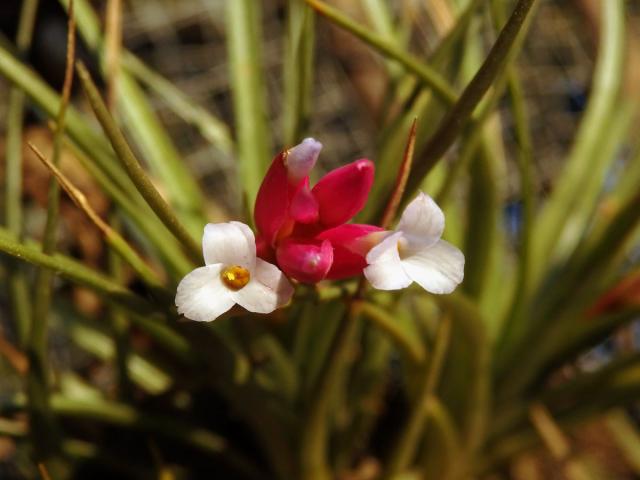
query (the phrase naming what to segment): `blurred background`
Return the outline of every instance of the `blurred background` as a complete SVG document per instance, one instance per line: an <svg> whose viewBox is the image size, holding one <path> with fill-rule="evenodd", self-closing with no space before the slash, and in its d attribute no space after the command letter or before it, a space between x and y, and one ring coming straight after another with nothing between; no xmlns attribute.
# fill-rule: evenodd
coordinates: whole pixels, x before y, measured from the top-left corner
<svg viewBox="0 0 640 480"><path fill-rule="evenodd" d="M600 0L543 0L518 61L530 119L538 193L541 199L548 192L574 137L579 120L587 102L597 50ZM233 113L225 35L224 0L132 0L124 1L123 44L205 109L232 125ZM372 157L376 152L378 126L383 123L387 76L381 60L369 47L320 18L316 18L317 34L312 109L308 130L325 145L318 168L325 171L359 157ZM150 90L149 98L180 152L213 204L210 210L213 220L242 214L240 187L234 180L236 173L233 151L207 141L197 129L178 118L162 99ZM271 152L282 150L282 87L285 17L285 3L278 0L255 0L263 3L262 35L264 39L262 64L268 85L268 113L273 130ZM39 9L33 46L27 60L57 91L61 88L65 58L66 16L56 0L44 0ZM413 53L426 57L454 21L439 0L390 0L395 16L404 20ZM69 337L74 333L54 323L51 339L53 364L90 375L96 384L108 391L116 383L113 365L99 361ZM61 245L90 265L104 265L106 252L100 235L67 198L63 196ZM639 464L634 466L598 424L582 429L576 436L576 449L588 451L608 465L617 479L640 478ZM45 222L46 186L50 176L31 155L25 155L24 197L26 230L37 237ZM628 52L625 86L629 90L640 91L640 0L627 0ZM616 349L640 349L640 328L631 325L582 358L585 370L602 365ZM513 162L508 162L505 174L504 223L507 230L516 230L519 220L518 183ZM22 388L21 380L6 361L11 349L1 342L0 351L0 399L11 397ZM76 184L89 194L91 203L99 213L107 214L110 202L80 169L74 169L71 158L67 167ZM7 40L15 37L21 0L1 0L0 5L0 30ZM15 449L11 439L0 437L0 480L14 478ZM49 136L42 114L29 107L25 138L46 142ZM368 20L361 2L334 0L332 4L363 24ZM4 293L0 297L0 336L12 341L14 334ZM508 108L502 117L508 159L513 157L516 148ZM0 132L5 132L9 84L0 77ZM534 457L545 469L544 479L564 478L542 454ZM71 295L89 311L95 307L93 296L77 288ZM96 62L80 44L80 54L96 72ZM84 97L76 90L74 103L84 105ZM94 1L95 10L102 13L106 2ZM621 150L621 165L630 151ZM5 152L0 142L0 158ZM4 163L0 160L0 180Z"/></svg>

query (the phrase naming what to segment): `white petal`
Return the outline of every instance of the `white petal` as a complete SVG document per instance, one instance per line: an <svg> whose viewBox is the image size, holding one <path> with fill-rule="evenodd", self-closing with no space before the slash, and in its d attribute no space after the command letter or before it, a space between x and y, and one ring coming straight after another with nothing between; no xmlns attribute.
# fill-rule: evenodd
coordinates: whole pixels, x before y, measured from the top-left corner
<svg viewBox="0 0 640 480"><path fill-rule="evenodd" d="M219 264L215 264L195 269L183 278L178 286L175 301L179 313L192 320L199 321L211 321L227 311L236 303L230 296L230 291L222 282L220 275L223 265Z"/></svg>
<svg viewBox="0 0 640 480"><path fill-rule="evenodd" d="M226 266L238 265L246 268L250 271L254 269L256 254L255 238L249 227L239 222L231 222L227 223L207 224L204 229L204 233L202 242L205 264L222 264Z"/></svg>
<svg viewBox="0 0 640 480"><path fill-rule="evenodd" d="M398 243L402 236L402 232L396 232L388 236L381 242L370 250L366 258L368 265L363 272L365 276L374 288L381 290L394 290L404 288L410 285L413 282L405 272L399 254L398 247Z"/></svg>
<svg viewBox="0 0 640 480"><path fill-rule="evenodd" d="M431 197L421 192L418 196L406 207L395 230L404 232L407 242L406 249L412 253L434 244L441 238L445 224L445 219L442 211Z"/></svg>
<svg viewBox="0 0 640 480"><path fill-rule="evenodd" d="M463 279L465 258L462 252L454 246L442 240L416 254L401 260L407 274L424 289L432 293L439 294L451 293Z"/></svg>
<svg viewBox="0 0 640 480"><path fill-rule="evenodd" d="M235 302L249 311L257 313L269 313L273 311L277 308L284 305L290 300L294 290L292 286L286 277L276 266L258 258L256 261L256 265L250 281L245 287L230 294Z"/></svg>

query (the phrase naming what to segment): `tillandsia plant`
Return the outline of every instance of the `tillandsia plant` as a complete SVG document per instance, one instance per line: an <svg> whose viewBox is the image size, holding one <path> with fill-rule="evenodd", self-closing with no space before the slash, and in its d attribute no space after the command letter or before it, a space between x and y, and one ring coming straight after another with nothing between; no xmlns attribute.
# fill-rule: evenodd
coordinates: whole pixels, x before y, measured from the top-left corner
<svg viewBox="0 0 640 480"><path fill-rule="evenodd" d="M522 75L528 56L522 55L540 0L433 0L421 8L382 0L347 2L312 0L197 2L210 23L224 32L233 119L217 116L127 48L122 29L133 3L107 0L103 17L88 0L59 0L67 31L63 89L58 93L29 62L41 28L38 0L20 1L17 30L0 42L0 74L9 84L2 172L0 400L0 478L189 478L330 480L530 479L557 478L632 478L640 474L640 435L634 409L640 396L640 359L628 330L639 314L640 148L633 128L640 94L632 77L636 63L630 2L574 0L592 26L595 62L587 100L566 158L559 162L548 187L534 175L541 160ZM340 165L314 181L314 169L330 169L319 151L334 144L331 134L311 128L320 109L313 109L321 56L354 56L351 48L380 57L358 86L377 99L374 121L361 122L372 140L364 160L336 159ZM154 107L161 104L212 146L210 162L226 173L227 191L205 190L197 169L184 159ZM263 14L271 4L284 6L282 95L272 96L263 71ZM266 98L279 102L282 132L268 114ZM96 237L93 258L72 241ZM518 213L509 232L502 216L516 204ZM26 110L36 111L40 126L25 128ZM328 42L338 29L358 42ZM616 346L602 362L588 360L611 344ZM48 182L47 198L37 195L42 188L36 177ZM516 201L507 206L507 182ZM415 42L426 30L429 42ZM169 8L149 1L146 8Z"/></svg>

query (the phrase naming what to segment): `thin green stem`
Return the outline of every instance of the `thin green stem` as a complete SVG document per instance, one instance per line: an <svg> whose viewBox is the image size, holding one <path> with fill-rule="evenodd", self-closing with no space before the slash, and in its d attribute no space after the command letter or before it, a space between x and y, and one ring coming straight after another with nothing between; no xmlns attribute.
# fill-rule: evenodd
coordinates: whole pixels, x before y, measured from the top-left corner
<svg viewBox="0 0 640 480"><path fill-rule="evenodd" d="M25 92L18 86L14 86L9 93L7 118L6 149L5 219L7 228L19 238L22 234L22 148ZM23 346L26 344L31 317L31 305L25 273L18 266L10 272L8 284L19 344ZM22 5L16 40L16 46L19 55L24 56L30 48L38 5L38 0L25 0Z"/></svg>
<svg viewBox="0 0 640 480"><path fill-rule="evenodd" d="M435 393L439 382L451 339L452 321L451 315L446 314L442 319L437 333L432 354L426 364L426 368L411 411L399 435L398 440L394 443L385 466L385 469L382 480L392 479L410 465L416 452L420 437L424 434L425 420L427 413L425 406L427 402Z"/></svg>
<svg viewBox="0 0 640 480"><path fill-rule="evenodd" d="M261 13L261 3L253 0L235 0L225 4L227 19L227 43L230 67L232 92L236 127L240 179L243 184L247 202L247 211L253 212L253 203L269 161L269 142L266 111L266 87L262 72L261 57L262 45L260 17Z"/></svg>
<svg viewBox="0 0 640 480"><path fill-rule="evenodd" d="M37 462L49 461L54 455L59 454L60 438L60 431L49 404L50 389L49 384L48 351L49 338L48 331L53 283L53 271L42 267L37 270L35 282L35 300L27 350L29 358L29 372L27 380L27 391L29 399L30 432ZM73 81L73 62L75 55L75 22L73 14L73 2L71 2L67 27L67 53L65 74L60 103L53 135L53 147L52 164L57 165L60 160L64 130L65 118ZM60 189L56 180L52 178L49 182L47 205L47 218L42 243L42 254L51 255L56 251L56 236L58 224L60 204Z"/></svg>
<svg viewBox="0 0 640 480"><path fill-rule="evenodd" d="M97 88L91 79L88 71L80 62L77 66L77 73L94 112L102 126L124 168L139 192L159 218L180 242L185 250L194 261L200 263L202 254L200 247L174 214L168 204L162 197L148 177L131 150L124 137L111 116Z"/></svg>
<svg viewBox="0 0 640 480"><path fill-rule="evenodd" d="M287 33L285 39L284 84L284 103L283 107L284 127L284 145L292 145L297 144L307 128L311 111L311 91L313 80L315 27L315 13L303 0L288 0Z"/></svg>
<svg viewBox="0 0 640 480"><path fill-rule="evenodd" d="M121 49L119 42L113 43L114 36L108 32L103 37L100 26L100 21L88 0L76 0L76 6L79 32L86 43L97 55L101 62L102 73L108 85L109 107L116 105L131 137L139 148L151 171L162 181L171 205L178 211L185 224L193 234L199 234L203 221L203 210L204 200L199 186L190 173L170 137L164 128L142 89L132 75L125 69L120 70L120 64L124 62L125 52L120 53ZM69 0L59 0L68 9ZM118 73L113 82L108 78L113 76L113 71ZM115 23L108 19L107 30ZM112 8L110 16L115 12Z"/></svg>

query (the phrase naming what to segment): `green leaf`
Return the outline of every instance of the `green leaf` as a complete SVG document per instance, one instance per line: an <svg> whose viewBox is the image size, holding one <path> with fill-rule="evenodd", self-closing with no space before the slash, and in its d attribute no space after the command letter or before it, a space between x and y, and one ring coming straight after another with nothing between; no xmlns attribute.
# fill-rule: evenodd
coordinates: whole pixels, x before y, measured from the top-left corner
<svg viewBox="0 0 640 480"><path fill-rule="evenodd" d="M93 290L110 300L124 307L143 314L147 314L156 310L151 304L109 278L78 262L60 254L56 254L52 256L42 253L39 246L29 246L18 242L12 234L0 227L0 251L21 260L49 269L74 282Z"/></svg>
<svg viewBox="0 0 640 480"><path fill-rule="evenodd" d="M265 104L267 92L262 70L262 55L261 8L260 3L252 0L235 0L226 3L227 21L227 40L235 118L237 145L240 179L243 184L247 203L247 211L253 212L253 203L270 159L270 149L266 109Z"/></svg>
<svg viewBox="0 0 640 480"><path fill-rule="evenodd" d="M283 108L284 130L284 145L289 146L296 145L307 130L311 111L311 90L313 85L315 30L315 16L313 10L307 6L303 0L288 0L287 34L285 38L285 54L283 74L284 78L284 101Z"/></svg>
<svg viewBox="0 0 640 480"><path fill-rule="evenodd" d="M544 273L543 267L549 263L541 259L555 258L555 248L565 229L565 221L575 206L585 194L593 195L589 190L585 191L585 184L591 189L600 190L601 182L589 181L590 178L601 176L606 163L601 162L593 155L599 151L598 147L605 139L606 126L611 122L616 100L619 96L623 78L625 35L624 0L613 0L601 3L603 23L599 52L590 99L575 140L561 176L556 179L554 192L546 203L535 224L531 255L531 288L538 282Z"/></svg>

